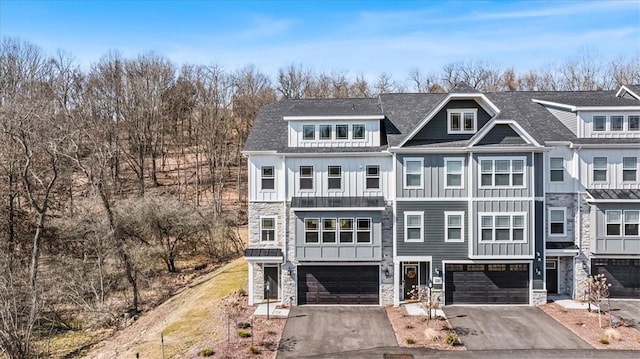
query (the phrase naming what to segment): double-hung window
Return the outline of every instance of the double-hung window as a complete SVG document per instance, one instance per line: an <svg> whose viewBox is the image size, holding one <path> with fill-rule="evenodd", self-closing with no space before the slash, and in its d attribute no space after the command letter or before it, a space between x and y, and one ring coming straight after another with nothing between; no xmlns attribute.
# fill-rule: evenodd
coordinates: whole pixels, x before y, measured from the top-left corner
<svg viewBox="0 0 640 359"><path fill-rule="evenodd" d="M631 131L640 131L640 115L632 115L628 116L628 130Z"/></svg>
<svg viewBox="0 0 640 359"><path fill-rule="evenodd" d="M337 228L336 223L336 218L324 218L322 221L322 243L336 243L336 232Z"/></svg>
<svg viewBox="0 0 640 359"><path fill-rule="evenodd" d="M550 182L564 182L564 159L561 157L552 157L549 162L550 174Z"/></svg>
<svg viewBox="0 0 640 359"><path fill-rule="evenodd" d="M549 208L549 236L562 236L566 235L566 208Z"/></svg>
<svg viewBox="0 0 640 359"><path fill-rule="evenodd" d="M275 188L275 176L274 167L272 166L262 166L261 169L261 189L264 190L274 190Z"/></svg>
<svg viewBox="0 0 640 359"><path fill-rule="evenodd" d="M424 224L424 212L404 212L405 228L405 242L423 242L424 238L424 232L423 228Z"/></svg>
<svg viewBox="0 0 640 359"><path fill-rule="evenodd" d="M464 242L464 212L444 212L445 222L445 242Z"/></svg>
<svg viewBox="0 0 640 359"><path fill-rule="evenodd" d="M623 129L624 120L624 116L620 115L612 115L614 116L610 116L610 130L613 131L622 131Z"/></svg>
<svg viewBox="0 0 640 359"><path fill-rule="evenodd" d="M314 186L313 184L314 180L313 175L314 177L313 170L313 166L300 166L299 175L299 188L302 190L313 190Z"/></svg>
<svg viewBox="0 0 640 359"><path fill-rule="evenodd" d="M524 159L480 159L481 169L481 187L520 187L524 186Z"/></svg>
<svg viewBox="0 0 640 359"><path fill-rule="evenodd" d="M356 221L356 239L357 243L371 243L371 218L358 218Z"/></svg>
<svg viewBox="0 0 640 359"><path fill-rule="evenodd" d="M304 220L305 230L305 243L319 243L319 219L315 218L307 218Z"/></svg>
<svg viewBox="0 0 640 359"><path fill-rule="evenodd" d="M608 161L607 157L593 157L593 182L607 182L607 177Z"/></svg>
<svg viewBox="0 0 640 359"><path fill-rule="evenodd" d="M637 179L637 172L638 162L637 157L623 157L623 181L628 182L635 182Z"/></svg>
<svg viewBox="0 0 640 359"><path fill-rule="evenodd" d="M445 160L445 174L446 178L445 183L445 188L463 188L463 166L464 160L460 158L450 158Z"/></svg>
<svg viewBox="0 0 640 359"><path fill-rule="evenodd" d="M380 187L380 167L377 165L369 165L371 166L366 166L366 189L379 189Z"/></svg>
<svg viewBox="0 0 640 359"><path fill-rule="evenodd" d="M261 241L266 242L271 242L275 241L275 237L276 219L275 217L261 217L260 221L260 225Z"/></svg>
<svg viewBox="0 0 640 359"><path fill-rule="evenodd" d="M618 210L613 210L609 211L606 211L605 215L606 217L606 236L620 236L622 233L621 228L622 230L622 211Z"/></svg>
<svg viewBox="0 0 640 359"><path fill-rule="evenodd" d="M525 222L525 218L524 214L488 214L484 213L480 215L481 231L481 241L524 241Z"/></svg>
<svg viewBox="0 0 640 359"><path fill-rule="evenodd" d="M352 136L354 140L364 140L365 138L365 125L363 124L353 124L352 127Z"/></svg>
<svg viewBox="0 0 640 359"><path fill-rule="evenodd" d="M315 140L315 125L303 125L303 139L306 140Z"/></svg>
<svg viewBox="0 0 640 359"><path fill-rule="evenodd" d="M404 161L404 169L405 173L404 178L404 188L423 188L423 158L412 159L407 157Z"/></svg>
<svg viewBox="0 0 640 359"><path fill-rule="evenodd" d="M448 134L471 134L476 132L477 126L477 109L447 109L448 121Z"/></svg>
<svg viewBox="0 0 640 359"><path fill-rule="evenodd" d="M329 191L330 190L338 190L342 188L342 173L341 166L328 166L328 182L327 182Z"/></svg>
<svg viewBox="0 0 640 359"><path fill-rule="evenodd" d="M353 224L354 220L351 218L339 218L339 243L353 243L353 231L354 227Z"/></svg>
<svg viewBox="0 0 640 359"><path fill-rule="evenodd" d="M624 236L636 236L640 235L639 229L640 225L640 210L625 210L624 213Z"/></svg>
<svg viewBox="0 0 640 359"><path fill-rule="evenodd" d="M607 131L606 130L606 116L594 116L593 119L593 130L597 132Z"/></svg>

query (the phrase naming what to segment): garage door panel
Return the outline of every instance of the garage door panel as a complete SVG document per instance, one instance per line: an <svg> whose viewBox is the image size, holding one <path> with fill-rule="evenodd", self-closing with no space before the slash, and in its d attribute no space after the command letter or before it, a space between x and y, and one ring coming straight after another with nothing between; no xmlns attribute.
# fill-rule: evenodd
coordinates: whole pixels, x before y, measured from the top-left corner
<svg viewBox="0 0 640 359"><path fill-rule="evenodd" d="M640 260L624 259L592 259L592 274L604 274L607 279L607 282L611 285L609 289L609 296L612 298L632 298L636 299L640 298Z"/></svg>
<svg viewBox="0 0 640 359"><path fill-rule="evenodd" d="M520 265L511 271L511 265L490 265L475 264L471 265L455 265L445 269L445 304L529 304L529 277L528 264Z"/></svg>
<svg viewBox="0 0 640 359"><path fill-rule="evenodd" d="M297 268L299 273L298 282L298 292L299 304L379 304L379 266L301 266Z"/></svg>

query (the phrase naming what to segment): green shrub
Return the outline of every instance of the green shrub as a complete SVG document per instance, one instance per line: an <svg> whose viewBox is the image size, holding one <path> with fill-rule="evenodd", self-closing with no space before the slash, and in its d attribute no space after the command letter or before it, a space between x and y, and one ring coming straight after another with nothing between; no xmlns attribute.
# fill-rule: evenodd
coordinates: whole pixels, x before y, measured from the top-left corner
<svg viewBox="0 0 640 359"><path fill-rule="evenodd" d="M249 331L245 330L239 330L238 332L238 336L242 338L246 338L251 337L251 333Z"/></svg>
<svg viewBox="0 0 640 359"><path fill-rule="evenodd" d="M249 349L250 353L254 354L255 355L261 354L261 350L253 346L250 346Z"/></svg>
<svg viewBox="0 0 640 359"><path fill-rule="evenodd" d="M200 354L202 355L200 356L206 357L213 356L215 353L212 349L208 348L206 348L202 350Z"/></svg>
<svg viewBox="0 0 640 359"><path fill-rule="evenodd" d="M459 338L456 333L452 332L449 332L446 337L446 342L448 345L455 346L461 345L460 339Z"/></svg>
<svg viewBox="0 0 640 359"><path fill-rule="evenodd" d="M600 338L599 341L601 344L607 345L611 342L608 341L610 340L604 337L602 338Z"/></svg>
<svg viewBox="0 0 640 359"><path fill-rule="evenodd" d="M406 341L407 344L411 345L415 344L415 340L412 338L407 338Z"/></svg>

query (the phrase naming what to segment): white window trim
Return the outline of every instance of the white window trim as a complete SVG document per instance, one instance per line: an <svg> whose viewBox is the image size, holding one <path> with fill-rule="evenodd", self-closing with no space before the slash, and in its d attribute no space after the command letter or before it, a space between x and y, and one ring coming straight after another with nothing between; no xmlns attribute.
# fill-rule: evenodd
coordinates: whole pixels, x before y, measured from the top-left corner
<svg viewBox="0 0 640 359"><path fill-rule="evenodd" d="M373 241L373 221L371 217L356 217L354 223L354 244L371 244ZM358 239L358 233L361 232L358 228L358 221L360 220L367 220L369 223L369 230L368 228L369 236L369 241L367 242L359 242Z"/></svg>
<svg viewBox="0 0 640 359"><path fill-rule="evenodd" d="M627 235L626 232L625 228L627 223L625 217L626 212L639 212L640 210L623 210L622 217L622 226L621 230L622 230L621 234L625 237L629 237L634 238L640 237L640 230L638 235ZM639 222L632 222L629 224L640 224Z"/></svg>
<svg viewBox="0 0 640 359"><path fill-rule="evenodd" d="M308 217L303 219L303 237L302 241L304 245L321 245L322 243L322 222L321 224L322 219L317 217ZM316 242L307 242L306 235L309 232L318 233L318 241ZM309 220L317 220L317 226L316 230L307 230L306 225L306 221Z"/></svg>
<svg viewBox="0 0 640 359"><path fill-rule="evenodd" d="M478 212L478 227L479 231L478 242L483 243L527 243L527 227L528 229L527 223L529 219L526 212ZM509 216L510 218L509 237L511 238L507 241L497 241L495 234L496 227L495 226L495 216ZM482 216L489 216L493 217L492 226L492 240L482 240ZM523 216L523 240L514 240L513 237L513 216Z"/></svg>
<svg viewBox="0 0 640 359"><path fill-rule="evenodd" d="M381 170L380 165L365 165L365 179L364 190L367 191L380 191L382 186L381 174ZM374 179L372 178L377 178L378 180L378 187L376 188L368 188L367 180L370 179ZM370 176L368 172L368 167L377 167L378 171L378 172L377 176Z"/></svg>
<svg viewBox="0 0 640 359"><path fill-rule="evenodd" d="M640 117L640 115L636 114L633 114L626 116L625 125L626 131L633 132L635 132L640 131L640 127L636 129L631 129L630 125L631 119L630 117Z"/></svg>
<svg viewBox="0 0 640 359"><path fill-rule="evenodd" d="M338 243L338 225L339 227L338 219L334 217L324 217L320 219L320 241L319 243L323 244L334 245ZM334 230L327 230L325 231L325 220L333 220L335 224ZM334 242L325 242L324 237L325 232L329 233L333 233L334 235Z"/></svg>
<svg viewBox="0 0 640 359"><path fill-rule="evenodd" d="M315 169L313 165L302 165L298 166L298 190L301 192L311 192L315 191ZM301 188L301 185L300 180L304 178L306 179L310 178L312 183L312 185L310 189L305 189ZM311 167L312 173L311 172L311 177L302 177L302 174L301 167Z"/></svg>
<svg viewBox="0 0 640 359"><path fill-rule="evenodd" d="M275 192L277 187L276 174L276 167L272 165L268 165L270 166L261 166L260 169L260 191L263 192ZM274 184L273 189L264 189L263 186L263 180L266 179L272 179ZM268 167L272 168L273 175L270 177L264 177L263 167L264 168L270 168Z"/></svg>
<svg viewBox="0 0 640 359"><path fill-rule="evenodd" d="M567 234L567 208L565 207L549 207L548 210L548 236L551 237L559 237L566 236ZM551 212L554 211L562 211L563 213L563 232L561 233L551 233L552 220L551 219Z"/></svg>
<svg viewBox="0 0 640 359"><path fill-rule="evenodd" d="M409 157L403 159L403 189L423 189L424 185L424 158L420 157ZM407 162L420 162L420 186L407 186Z"/></svg>
<svg viewBox="0 0 640 359"><path fill-rule="evenodd" d="M335 140L335 126L332 124L319 124L318 127L318 141L331 141ZM330 129L330 134L329 138L322 138L321 135L321 128L324 126L328 126Z"/></svg>
<svg viewBox="0 0 640 359"><path fill-rule="evenodd" d="M465 233L465 219L463 211L445 211L444 214L445 242L453 242L458 243L465 241L464 231ZM461 239L449 239L449 226L448 217L451 216L461 216Z"/></svg>
<svg viewBox="0 0 640 359"><path fill-rule="evenodd" d="M625 130L625 116L623 115L610 115L609 118L610 126L609 130L611 131L609 132L621 132ZM613 117L617 117L621 118L621 127L622 128L613 130Z"/></svg>
<svg viewBox="0 0 640 359"><path fill-rule="evenodd" d="M404 214L404 241L410 243L415 243L424 242L424 212L420 211L405 211ZM420 216L420 239L408 239L408 216Z"/></svg>
<svg viewBox="0 0 640 359"><path fill-rule="evenodd" d="M356 229L357 225L356 218L352 217L338 217L337 220L337 243L338 245L342 245L351 246L357 244L356 233ZM344 219L346 219L351 220L352 226L351 230L341 230L340 225L340 221ZM352 237L352 241L350 242L341 242L340 237L341 232L342 233L351 233Z"/></svg>
<svg viewBox="0 0 640 359"><path fill-rule="evenodd" d="M278 227L277 220L277 216L260 216L260 231L259 236L261 244L262 243L276 243L277 241L277 225ZM263 240L263 229L264 231L263 224L263 219L273 219L274 227L273 229L274 233L274 239L273 241Z"/></svg>
<svg viewBox="0 0 640 359"><path fill-rule="evenodd" d="M327 191L334 192L336 192L343 191L344 187L344 173L343 169L341 165L328 165L326 174L327 178L326 185ZM334 179L339 177L333 177L330 175L329 168L331 167L338 167L340 170L340 175L339 180L340 178L340 187L338 188L329 188L329 179Z"/></svg>
<svg viewBox="0 0 640 359"><path fill-rule="evenodd" d="M335 140L338 141L346 141L350 139L351 137L351 127L349 124L343 123L339 123L334 126L335 132ZM346 127L346 137L342 138L343 137L338 137L338 127Z"/></svg>
<svg viewBox="0 0 640 359"><path fill-rule="evenodd" d="M462 108L458 109L447 109L447 134L472 134L476 133L478 128L477 121L477 108ZM461 122L461 131L453 131L451 127L451 113L459 113ZM473 130L464 130L464 113L473 113L474 117L473 122Z"/></svg>
<svg viewBox="0 0 640 359"><path fill-rule="evenodd" d="M566 161L564 157L550 157L549 160L549 174L548 172L549 178L549 182L556 183L561 183L565 182L565 163ZM552 171L561 171L562 173L562 181L556 181L552 180ZM553 168L552 165L552 159L561 159L562 161L562 168Z"/></svg>
<svg viewBox="0 0 640 359"><path fill-rule="evenodd" d="M597 114L592 116L592 131L595 132L601 133L604 132L608 132L608 125L609 119L608 121L608 116L604 115L597 115ZM604 117L604 129L602 130L597 130L596 127L596 117Z"/></svg>
<svg viewBox="0 0 640 359"><path fill-rule="evenodd" d="M317 131L317 126L313 124L303 124L302 127L302 141L307 142L313 142L318 140L319 134ZM314 135L312 139L305 139L305 133L304 128L308 126L310 126L314 128Z"/></svg>
<svg viewBox="0 0 640 359"><path fill-rule="evenodd" d="M608 157L606 156L594 156L592 157L591 166L591 176L592 182L597 183L604 183L608 182L609 178L610 162ZM606 160L606 167L603 169L596 169L595 164L595 159L597 158L605 158ZM603 170L606 172L605 175L605 179L603 180L596 180L595 177L595 171L598 170Z"/></svg>
<svg viewBox="0 0 640 359"><path fill-rule="evenodd" d="M461 157L444 157L444 177L445 189L463 189L464 187L465 159ZM448 180L448 162L461 162L461 168L460 173L461 178L460 185L457 186L449 185ZM452 173L455 174L457 173Z"/></svg>
<svg viewBox="0 0 640 359"><path fill-rule="evenodd" d="M604 225L604 233L605 237L616 238L623 237L624 235L624 211L622 210L605 210ZM608 225L610 224L618 224L620 229L620 234L618 235L609 235L608 232ZM620 214L620 220L617 222L609 222L608 219L608 213L610 212L619 212Z"/></svg>
<svg viewBox="0 0 640 359"><path fill-rule="evenodd" d="M638 165L639 161L638 160L638 156L623 156L622 159L622 169L621 176L622 182L627 183L634 183L638 182L639 177L638 174ZM634 171L636 179L632 181L628 181L624 180L624 171ZM632 168L625 168L624 165L624 159L627 158L635 158L635 166Z"/></svg>
<svg viewBox="0 0 640 359"><path fill-rule="evenodd" d="M482 189L505 188L527 188L527 158L523 156L505 156L503 157L478 157L478 187ZM508 185L495 185L495 179L496 171L495 162L500 160L509 160L510 162L509 180L510 184ZM514 171L512 173L511 167L514 160L516 161L519 160L523 161L523 170L522 174L523 178L523 185L512 185ZM489 160L493 162L492 167L492 185L482 185L482 161L486 161L484 160Z"/></svg>
<svg viewBox="0 0 640 359"><path fill-rule="evenodd" d="M350 125L349 130L351 134L351 139L355 141L366 141L367 139L367 128L366 124L362 123L356 123ZM363 138L355 138L355 134L354 127L356 126L362 126L364 131L364 135Z"/></svg>

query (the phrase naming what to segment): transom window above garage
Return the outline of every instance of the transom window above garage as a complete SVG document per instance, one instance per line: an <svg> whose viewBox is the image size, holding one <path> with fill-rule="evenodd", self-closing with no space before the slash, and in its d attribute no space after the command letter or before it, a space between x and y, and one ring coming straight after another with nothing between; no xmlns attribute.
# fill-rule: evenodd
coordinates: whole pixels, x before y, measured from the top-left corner
<svg viewBox="0 0 640 359"><path fill-rule="evenodd" d="M606 230L606 236L639 236L640 234L639 227L640 229L640 210L610 210L605 212Z"/></svg>
<svg viewBox="0 0 640 359"><path fill-rule="evenodd" d="M447 109L448 127L448 134L474 134L477 130L477 109Z"/></svg>

